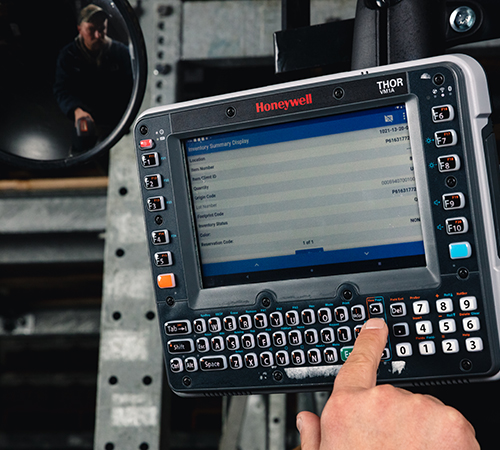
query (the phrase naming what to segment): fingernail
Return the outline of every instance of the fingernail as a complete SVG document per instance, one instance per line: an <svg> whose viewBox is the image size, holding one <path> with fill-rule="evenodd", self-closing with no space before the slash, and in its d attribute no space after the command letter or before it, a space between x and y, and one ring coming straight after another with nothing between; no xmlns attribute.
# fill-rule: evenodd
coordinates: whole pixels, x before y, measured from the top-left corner
<svg viewBox="0 0 500 450"><path fill-rule="evenodd" d="M384 328L386 322L382 319L376 318L374 318L367 321L364 326L366 329L373 330L378 330Z"/></svg>
<svg viewBox="0 0 500 450"><path fill-rule="evenodd" d="M300 434L301 431L302 425L302 419L300 415L298 415L296 419L296 426Z"/></svg>

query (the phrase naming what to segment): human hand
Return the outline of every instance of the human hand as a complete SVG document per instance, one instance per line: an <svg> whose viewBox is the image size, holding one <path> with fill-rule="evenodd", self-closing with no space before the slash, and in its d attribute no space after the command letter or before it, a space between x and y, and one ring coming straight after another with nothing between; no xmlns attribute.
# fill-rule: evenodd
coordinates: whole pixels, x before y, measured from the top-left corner
<svg viewBox="0 0 500 450"><path fill-rule="evenodd" d="M78 120L82 118L89 118L92 122L93 120L93 119L91 115L87 112L82 109L83 108L77 107L74 111L75 122L75 126L78 126Z"/></svg>
<svg viewBox="0 0 500 450"><path fill-rule="evenodd" d="M474 427L456 410L447 406L432 396L416 394L388 385L376 385L376 374L382 352L386 344L388 331L387 326L382 319L371 319L366 323L357 339L353 350L336 377L333 391L320 418L311 412L300 412L297 417L297 427L300 433L302 450L367 450L478 450L480 447L475 437Z"/></svg>

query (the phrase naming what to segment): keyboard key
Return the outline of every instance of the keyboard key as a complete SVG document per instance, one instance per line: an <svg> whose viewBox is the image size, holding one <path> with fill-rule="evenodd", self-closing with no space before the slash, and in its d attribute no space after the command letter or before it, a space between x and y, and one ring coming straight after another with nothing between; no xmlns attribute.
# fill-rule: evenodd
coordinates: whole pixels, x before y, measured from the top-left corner
<svg viewBox="0 0 500 450"><path fill-rule="evenodd" d="M173 354L177 354L192 353L194 350L194 343L192 339L179 339L177 340L172 340L168 342L168 349L169 353Z"/></svg>
<svg viewBox="0 0 500 450"><path fill-rule="evenodd" d="M409 327L407 323L398 323L393 325L393 333L395 337L404 337L409 335Z"/></svg>
<svg viewBox="0 0 500 450"><path fill-rule="evenodd" d="M285 346L286 344L286 340L285 333L280 331L279 332L275 332L273 335L273 342L275 346L280 347Z"/></svg>
<svg viewBox="0 0 500 450"><path fill-rule="evenodd" d="M283 326L283 316L281 312L277 311L270 314L270 318L271 326L276 328L279 327Z"/></svg>
<svg viewBox="0 0 500 450"><path fill-rule="evenodd" d="M245 349L250 349L255 347L255 342L254 335L250 334L244 334L241 338L242 347Z"/></svg>
<svg viewBox="0 0 500 450"><path fill-rule="evenodd" d="M264 352L260 354L260 362L262 367L270 367L274 364L274 360L273 355L271 352Z"/></svg>
<svg viewBox="0 0 500 450"><path fill-rule="evenodd" d="M407 357L412 356L413 353L411 344L407 342L403 342L405 343L398 343L396 346L396 353L398 357Z"/></svg>
<svg viewBox="0 0 500 450"><path fill-rule="evenodd" d="M305 363L305 359L304 352L301 350L294 350L291 355L292 363L295 365L302 365Z"/></svg>
<svg viewBox="0 0 500 450"><path fill-rule="evenodd" d="M289 356L287 352L285 351L278 351L276 354L276 363L280 366L285 366L289 364Z"/></svg>
<svg viewBox="0 0 500 450"><path fill-rule="evenodd" d="M237 328L237 322L235 317L233 316L228 316L223 319L224 327L224 329L227 331L235 331Z"/></svg>
<svg viewBox="0 0 500 450"><path fill-rule="evenodd" d="M332 322L332 318L331 311L329 308L322 308L318 310L318 319L320 323L325 324L330 323Z"/></svg>
<svg viewBox="0 0 500 450"><path fill-rule="evenodd" d="M477 301L476 297L472 296L467 296L469 297L461 297L459 301L461 310L466 312L469 311L473 311L477 309Z"/></svg>
<svg viewBox="0 0 500 450"><path fill-rule="evenodd" d="M212 318L211 317L208 321L208 328L211 333L212 331L212 333L221 331L222 329L220 318L216 317Z"/></svg>
<svg viewBox="0 0 500 450"><path fill-rule="evenodd" d="M478 317L467 317L463 319L463 327L464 331L469 332L477 331L480 330L480 322Z"/></svg>
<svg viewBox="0 0 500 450"><path fill-rule="evenodd" d="M254 368L258 367L258 359L256 354L254 353L250 353L246 355L245 356L245 364L247 368Z"/></svg>
<svg viewBox="0 0 500 450"><path fill-rule="evenodd" d="M205 356L200 359L200 367L202 371L212 371L223 370L227 368L227 361L225 356L222 355L218 356Z"/></svg>
<svg viewBox="0 0 500 450"><path fill-rule="evenodd" d="M325 362L330 364L334 363L338 361L338 357L337 350L334 348L327 348L323 350L323 354L324 360Z"/></svg>
<svg viewBox="0 0 500 450"><path fill-rule="evenodd" d="M458 340L454 339L448 339L442 341L442 348L444 353L457 353L459 350L459 344Z"/></svg>
<svg viewBox="0 0 500 450"><path fill-rule="evenodd" d="M295 326L299 324L299 316L297 311L291 310L286 313L286 322L288 326Z"/></svg>
<svg viewBox="0 0 500 450"><path fill-rule="evenodd" d="M254 318L255 327L260 329L265 328L268 326L267 317L265 314L259 313L255 315Z"/></svg>
<svg viewBox="0 0 500 450"><path fill-rule="evenodd" d="M301 345L302 343L302 336L299 330L293 330L288 333L288 339L290 344L296 346Z"/></svg>
<svg viewBox="0 0 500 450"><path fill-rule="evenodd" d="M483 350L483 342L481 338L477 337L473 338L467 338L465 342L467 351L470 352L479 352Z"/></svg>
<svg viewBox="0 0 500 450"><path fill-rule="evenodd" d="M316 330L317 329L310 329L305 331L304 336L305 342L310 345L315 344L318 342L318 334Z"/></svg>
<svg viewBox="0 0 500 450"><path fill-rule="evenodd" d="M419 343L419 348L420 354L425 356L432 355L436 353L436 350L434 341L428 340L420 342Z"/></svg>
<svg viewBox="0 0 500 450"><path fill-rule="evenodd" d="M321 353L319 349L315 348L313 349L308 350L307 354L308 362L311 364L319 364L321 361Z"/></svg>
<svg viewBox="0 0 500 450"><path fill-rule="evenodd" d="M335 339L335 333L334 333L332 328L325 328L321 330L321 341L326 344L331 343L333 343Z"/></svg>
<svg viewBox="0 0 500 450"><path fill-rule="evenodd" d="M271 341L270 337L268 333L259 333L257 336L257 342L259 347L262 348L267 348L271 346Z"/></svg>
<svg viewBox="0 0 500 450"><path fill-rule="evenodd" d="M201 318L197 319L196 318L193 322L193 327L195 332L201 334L201 333L205 333L207 329L205 320Z"/></svg>
<svg viewBox="0 0 500 450"><path fill-rule="evenodd" d="M348 312L346 307L342 306L340 307L335 308L334 312L335 320L340 323L345 322L348 320Z"/></svg>
<svg viewBox="0 0 500 450"><path fill-rule="evenodd" d="M422 301L417 301L413 303L413 310L414 314L418 316L421 315L425 315L430 313L430 309L429 302L426 300L420 300Z"/></svg>
<svg viewBox="0 0 500 450"><path fill-rule="evenodd" d="M183 371L183 369L184 369L182 360L179 358L172 358L170 361L170 370L174 373L178 373Z"/></svg>
<svg viewBox="0 0 500 450"><path fill-rule="evenodd" d="M351 316L353 320L357 321L361 321L365 320L366 316L365 309L362 305L356 305L351 307Z"/></svg>
<svg viewBox="0 0 500 450"><path fill-rule="evenodd" d="M301 312L302 319L302 323L306 325L311 325L315 323L315 315L313 310L311 309L306 309Z"/></svg>
<svg viewBox="0 0 500 450"><path fill-rule="evenodd" d="M237 335L228 335L226 339L227 348L234 351L239 349L240 347L240 343Z"/></svg>
<svg viewBox="0 0 500 450"><path fill-rule="evenodd" d="M165 329L165 333L170 336L171 335L182 335L191 333L191 323L187 320L182 320L178 321L174 321L166 322L164 327Z"/></svg>
<svg viewBox="0 0 500 450"><path fill-rule="evenodd" d="M237 370L237 369L241 369L243 367L242 356L238 354L234 354L229 357L229 363L231 368Z"/></svg>
<svg viewBox="0 0 500 450"><path fill-rule="evenodd" d="M252 327L252 323L251 318L249 315L243 315L239 317L239 325L240 329L244 330L248 330Z"/></svg>
<svg viewBox="0 0 500 450"><path fill-rule="evenodd" d="M433 329L432 322L430 321L420 321L415 324L417 334L420 335L430 335L433 333Z"/></svg>
<svg viewBox="0 0 500 450"><path fill-rule="evenodd" d="M198 370L198 363L195 357L189 357L185 359L185 366L186 370L190 372L194 372Z"/></svg>
<svg viewBox="0 0 500 450"><path fill-rule="evenodd" d="M454 319L444 319L439 321L439 329L441 333L446 334L452 333L456 332L456 323Z"/></svg>

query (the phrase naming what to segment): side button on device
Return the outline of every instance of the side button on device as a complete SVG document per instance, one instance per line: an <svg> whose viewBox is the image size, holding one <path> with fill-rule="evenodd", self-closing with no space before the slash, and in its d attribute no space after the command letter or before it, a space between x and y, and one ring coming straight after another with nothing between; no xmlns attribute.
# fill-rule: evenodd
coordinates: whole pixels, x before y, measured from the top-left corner
<svg viewBox="0 0 500 450"><path fill-rule="evenodd" d="M463 193L458 192L454 193L446 194L442 196L442 202L444 210L450 210L461 209L465 207L465 197Z"/></svg>
<svg viewBox="0 0 500 450"><path fill-rule="evenodd" d="M157 276L157 283L160 288L165 289L172 288L176 287L175 276L174 274L170 273L168 274L161 274Z"/></svg>
<svg viewBox="0 0 500 450"><path fill-rule="evenodd" d="M155 141L152 139L144 139L140 141L139 145L142 151L143 150L149 150L155 147Z"/></svg>
<svg viewBox="0 0 500 450"><path fill-rule="evenodd" d="M153 231L151 235L153 245L157 245L168 244L170 241L169 235L169 231L167 230L156 230L158 231Z"/></svg>
<svg viewBox="0 0 500 450"><path fill-rule="evenodd" d="M454 120L455 115L453 106L449 105L442 105L438 106L432 107L431 111L432 115L432 119L434 123L440 123Z"/></svg>
<svg viewBox="0 0 500 450"><path fill-rule="evenodd" d="M446 229L447 234L449 235L462 234L468 232L469 227L467 219L464 217L457 217L455 218L446 219L445 223Z"/></svg>
<svg viewBox="0 0 500 450"><path fill-rule="evenodd" d="M449 129L451 130L445 130L434 133L435 142L435 146L439 148L453 146L458 143L458 136L455 130Z"/></svg>
<svg viewBox="0 0 500 450"><path fill-rule="evenodd" d="M463 259L470 258L472 254L472 248L469 242L460 242L456 243L449 244L449 251L451 260L459 259Z"/></svg>
<svg viewBox="0 0 500 450"><path fill-rule="evenodd" d="M172 256L171 252L167 251L165 252L161 252L155 253L154 257L155 263L158 266L171 266L172 264Z"/></svg>
<svg viewBox="0 0 500 450"><path fill-rule="evenodd" d="M460 159L458 155L453 154L453 155L440 156L437 160L438 162L438 168L439 172L444 173L448 172L457 171L461 168L461 164Z"/></svg>

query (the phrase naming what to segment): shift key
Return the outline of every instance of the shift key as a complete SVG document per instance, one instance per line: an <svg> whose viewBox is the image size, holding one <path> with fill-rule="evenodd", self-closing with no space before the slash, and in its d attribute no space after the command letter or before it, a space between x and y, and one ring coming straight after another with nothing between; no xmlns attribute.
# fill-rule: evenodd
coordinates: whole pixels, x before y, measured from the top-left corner
<svg viewBox="0 0 500 450"><path fill-rule="evenodd" d="M176 340L172 340L168 342L168 350L170 354L175 354L192 353L194 350L194 343L192 339L180 339Z"/></svg>

